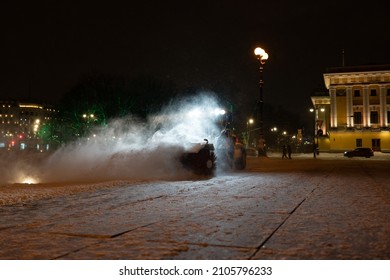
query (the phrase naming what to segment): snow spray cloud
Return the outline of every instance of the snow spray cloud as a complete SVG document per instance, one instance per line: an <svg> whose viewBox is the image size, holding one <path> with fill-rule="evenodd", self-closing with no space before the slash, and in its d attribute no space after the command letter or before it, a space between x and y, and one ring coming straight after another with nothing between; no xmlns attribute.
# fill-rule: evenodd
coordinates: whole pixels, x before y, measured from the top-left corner
<svg viewBox="0 0 390 280"><path fill-rule="evenodd" d="M24 152L22 153L17 153L5 151L0 152L0 164L1 168L0 175L0 187L5 184L10 183L24 183L29 184L37 182L37 177L33 174L37 174L37 167L44 163L44 155L42 154Z"/></svg>
<svg viewBox="0 0 390 280"><path fill-rule="evenodd" d="M188 171L183 168L178 158L182 152L190 147L191 143L201 143L206 139L213 141L220 132L216 120L220 113L219 105L216 100L211 94L204 93L193 97L177 101L162 109L160 113L148 117L147 121L141 121L134 117L128 117L111 121L107 126L80 140L59 149L45 161L33 168L25 165L13 168L12 178L6 178L6 181L19 182L27 176L40 182L88 182L106 180L147 179L173 179L188 175ZM21 171L15 172L16 169Z"/></svg>

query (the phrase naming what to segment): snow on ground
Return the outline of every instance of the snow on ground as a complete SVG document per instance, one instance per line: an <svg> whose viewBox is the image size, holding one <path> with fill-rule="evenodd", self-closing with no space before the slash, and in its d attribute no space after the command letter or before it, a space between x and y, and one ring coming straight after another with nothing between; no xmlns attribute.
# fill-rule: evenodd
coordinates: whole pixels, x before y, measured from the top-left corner
<svg viewBox="0 0 390 280"><path fill-rule="evenodd" d="M44 154L35 154L16 161L21 170L13 170L18 179L14 182L5 182L9 177L5 176L0 179L0 206L24 203L53 197L69 195L77 193L112 188L118 186L144 183L152 181L167 180L171 181L190 180L195 179L194 175L177 165L165 169L152 164L148 165L152 157L157 155L150 155L141 160L134 161L134 158L130 158L133 165L125 164L126 155L118 156L105 163L99 162L100 169L89 173L87 168L82 168L76 161L73 165L73 169L64 172L75 172L74 176L69 175L70 180L64 180L63 176L59 176L57 181L55 176L51 176L51 181L39 183L33 181L40 179L35 175L29 175L28 171L40 164L46 165L46 160L48 156ZM370 159L360 158L356 158L350 159L344 158L342 153L322 153L316 158L319 160L343 160L347 161L356 160L390 160L390 154L376 152L374 157ZM312 154L293 154L293 159L308 159L312 158ZM115 173L111 173L106 170L110 165L118 168ZM278 158L282 155L278 153L269 153L269 158ZM11 159L3 156L0 161L3 166ZM31 179L31 183L23 183L29 178ZM157 160L153 162L157 164L163 163ZM139 169L134 168L139 164ZM85 178L81 176L88 174ZM60 169L55 172L61 172ZM27 168L22 171L23 167Z"/></svg>
<svg viewBox="0 0 390 280"><path fill-rule="evenodd" d="M71 151L67 153L59 152L52 154L26 153L20 154L16 154L9 152L0 155L0 163L3 167L2 174L0 178L0 206L24 202L56 196L73 194L74 193L112 187L124 183L129 184L143 180L149 176L148 180L163 179L170 179L175 175L174 170L178 170L176 177L184 176L186 173L185 169L181 171L175 164L169 166L163 163L166 161L176 162L177 161L167 156L171 150L166 148L163 153L166 156L157 156L158 150L154 153L139 155L124 152L118 155L108 156L91 153L88 158L86 153L82 153ZM156 160L150 160L152 156ZM151 169L146 169L147 165Z"/></svg>
<svg viewBox="0 0 390 280"><path fill-rule="evenodd" d="M383 161L381 156L369 159L341 158L339 154L322 154L322 158L313 159L310 155L294 155L293 160L283 160L279 154L273 154L268 158L249 158L247 170L221 173L212 178L133 180L112 180L83 183L50 183L31 185L10 184L0 188L0 198L7 192L9 196L4 201L8 207L0 207L2 212L2 238L0 259L192 259L388 259L390 228L388 219L390 190L388 186L388 170L390 161ZM57 196L52 199L36 200Z"/></svg>
<svg viewBox="0 0 390 280"><path fill-rule="evenodd" d="M132 180L134 181L112 181L96 183L86 183L82 184L78 183L67 183L69 184L61 183L39 184L21 184L19 183L2 186L0 188L0 206L3 206L17 204L22 204L38 200L51 198L61 196L66 196L82 192L97 191L95 190L110 188L120 185L127 184L133 184L138 181Z"/></svg>

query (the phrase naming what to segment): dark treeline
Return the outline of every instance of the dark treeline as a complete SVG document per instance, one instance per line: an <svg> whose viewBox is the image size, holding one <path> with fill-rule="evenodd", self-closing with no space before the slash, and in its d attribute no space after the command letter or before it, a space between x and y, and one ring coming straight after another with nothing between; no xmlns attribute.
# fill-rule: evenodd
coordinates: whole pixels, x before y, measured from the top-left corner
<svg viewBox="0 0 390 280"><path fill-rule="evenodd" d="M96 126L104 126L112 119L132 115L141 119L145 118L150 114L158 111L166 104L178 96L178 91L172 82L163 82L152 77L148 76L141 76L131 79L124 76L105 74L90 74L83 77L67 92L63 96L58 105L58 113L52 121L44 126L41 131L40 136L46 140L58 144L72 141L81 136L87 135Z"/></svg>
<svg viewBox="0 0 390 280"><path fill-rule="evenodd" d="M60 103L60 107L61 117L66 119L73 118L74 114L81 116L84 114L94 114L99 123L103 123L112 118L121 117L131 114L144 118L151 113L159 110L165 103L178 95L178 91L172 82L163 82L152 77L148 76L140 76L134 79L130 79L120 76L98 74L94 75L89 75L84 77L64 95Z"/></svg>

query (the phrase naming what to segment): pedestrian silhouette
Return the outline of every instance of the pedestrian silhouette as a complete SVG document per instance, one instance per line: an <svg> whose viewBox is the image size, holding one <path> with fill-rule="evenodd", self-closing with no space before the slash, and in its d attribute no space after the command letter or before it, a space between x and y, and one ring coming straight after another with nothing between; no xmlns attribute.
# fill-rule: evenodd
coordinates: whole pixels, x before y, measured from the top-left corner
<svg viewBox="0 0 390 280"><path fill-rule="evenodd" d="M283 156L282 154L282 159L287 158L287 149L286 145L283 145L282 150Z"/></svg>
<svg viewBox="0 0 390 280"><path fill-rule="evenodd" d="M289 145L288 143L287 148L288 158L291 159L291 155L292 151L290 143Z"/></svg>

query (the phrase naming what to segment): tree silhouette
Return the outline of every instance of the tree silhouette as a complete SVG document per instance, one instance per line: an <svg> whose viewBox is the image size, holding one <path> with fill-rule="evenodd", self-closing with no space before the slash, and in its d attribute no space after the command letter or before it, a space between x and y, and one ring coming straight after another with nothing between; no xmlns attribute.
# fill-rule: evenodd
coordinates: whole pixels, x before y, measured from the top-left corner
<svg viewBox="0 0 390 280"><path fill-rule="evenodd" d="M139 118L145 118L149 115L158 111L173 98L177 95L177 90L173 83L169 82L165 83L149 76L142 76L132 79L128 79L122 76L99 74L91 74L81 78L78 83L67 92L63 97L60 103L59 113L56 119L61 131L60 138L65 142L69 141L78 137L88 135L95 126L105 126L111 119L123 117L129 115L133 115ZM53 120L52 126L56 127L56 122ZM55 127L50 131L56 131Z"/></svg>

